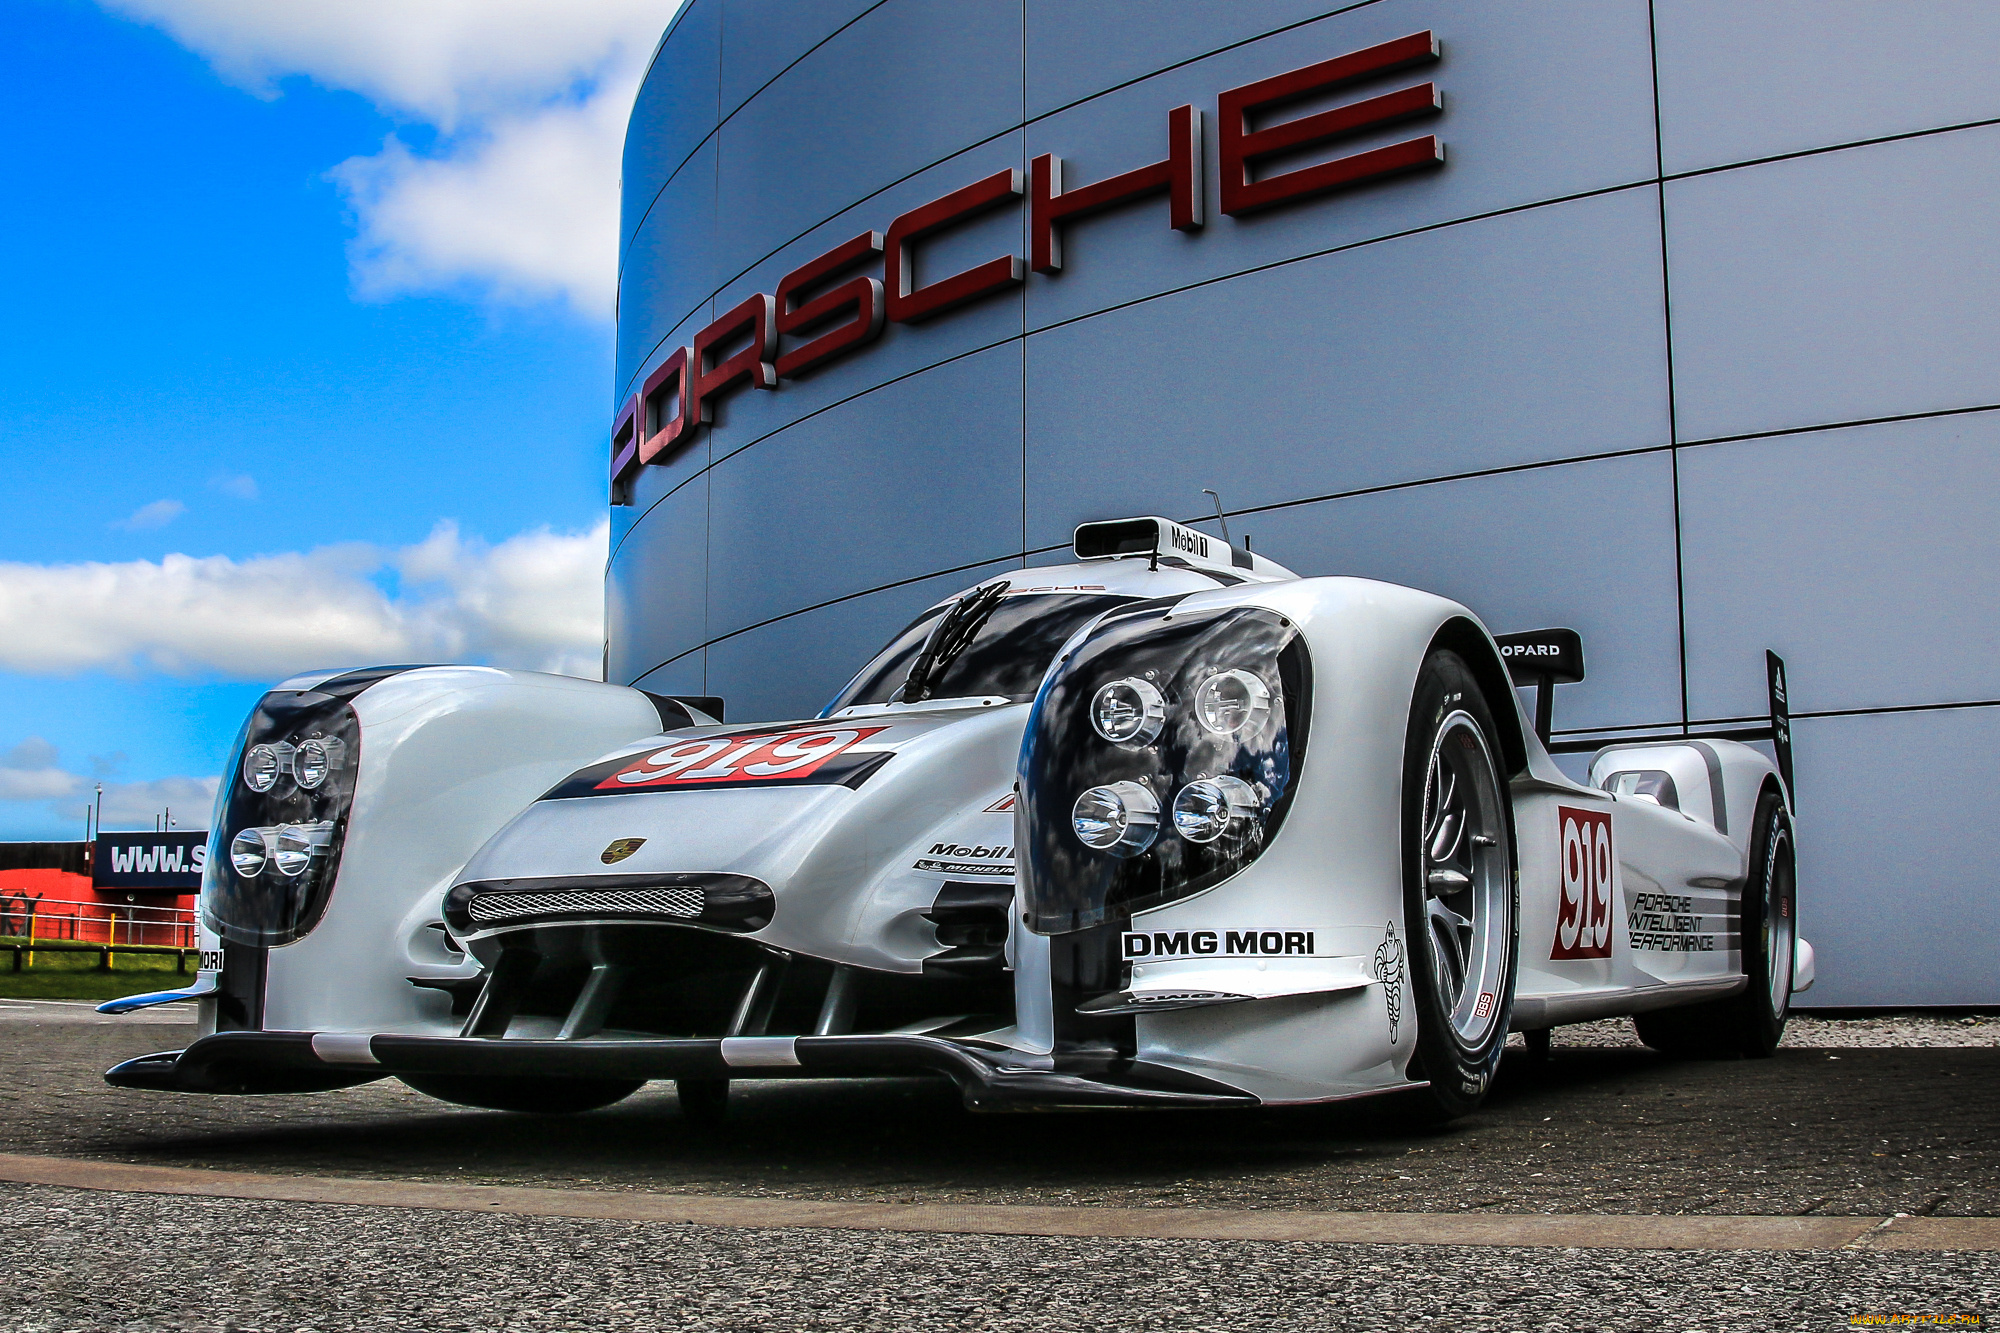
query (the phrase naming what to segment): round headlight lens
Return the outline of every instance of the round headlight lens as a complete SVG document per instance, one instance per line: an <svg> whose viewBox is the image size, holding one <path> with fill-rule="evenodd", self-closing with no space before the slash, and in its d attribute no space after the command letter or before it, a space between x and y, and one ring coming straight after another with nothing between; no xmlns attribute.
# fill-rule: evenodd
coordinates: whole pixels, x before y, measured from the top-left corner
<svg viewBox="0 0 2000 1333"><path fill-rule="evenodd" d="M1163 729L1165 718L1165 701L1160 691L1148 681L1134 676L1111 682L1100 688L1093 700L1090 715L1094 730L1105 739L1121 745L1138 747L1150 744Z"/></svg>
<svg viewBox="0 0 2000 1333"><path fill-rule="evenodd" d="M300 787L309 790L317 789L326 779L332 769L332 758L327 741L320 739L310 739L300 744L293 758L294 777Z"/></svg>
<svg viewBox="0 0 2000 1333"><path fill-rule="evenodd" d="M1232 827L1255 817L1261 805L1255 788L1242 779L1227 775L1196 780L1184 787L1175 798L1171 813L1176 832L1186 841L1202 844L1214 842Z"/></svg>
<svg viewBox="0 0 2000 1333"><path fill-rule="evenodd" d="M268 855L268 850L263 830L256 828L245 828L237 833L230 844L229 853L232 866L239 875L245 878L255 878L263 871Z"/></svg>
<svg viewBox="0 0 2000 1333"><path fill-rule="evenodd" d="M304 873L310 863L316 842L309 830L295 825L287 825L278 829L271 857L279 873L289 878L295 878Z"/></svg>
<svg viewBox="0 0 2000 1333"><path fill-rule="evenodd" d="M1131 780L1089 788L1079 796L1073 808L1072 824L1077 837L1087 846L1121 857L1137 856L1153 843L1158 832L1160 806L1158 800L1147 787Z"/></svg>
<svg viewBox="0 0 2000 1333"><path fill-rule="evenodd" d="M1219 736L1233 735L1256 726L1270 710L1271 690L1258 676L1240 669L1232 669L1208 677L1196 690L1193 705L1197 720L1204 729Z"/></svg>
<svg viewBox="0 0 2000 1333"><path fill-rule="evenodd" d="M281 770L280 757L276 748L269 744L259 744L250 748L244 757L242 774L245 785L255 792L262 793L270 791L275 785Z"/></svg>

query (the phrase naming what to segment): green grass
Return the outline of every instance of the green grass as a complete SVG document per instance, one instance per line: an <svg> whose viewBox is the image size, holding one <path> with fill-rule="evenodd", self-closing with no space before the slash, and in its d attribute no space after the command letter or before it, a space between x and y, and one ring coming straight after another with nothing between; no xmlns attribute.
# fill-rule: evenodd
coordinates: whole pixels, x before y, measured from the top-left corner
<svg viewBox="0 0 2000 1333"><path fill-rule="evenodd" d="M59 952L42 948L35 953L32 968L24 956L22 971L12 972L12 953L0 954L0 998L104 1000L190 984L194 978L194 959L189 960L186 973L176 973L174 956L113 951L113 971L97 971L97 953ZM18 937L0 937L0 944L27 943Z"/></svg>

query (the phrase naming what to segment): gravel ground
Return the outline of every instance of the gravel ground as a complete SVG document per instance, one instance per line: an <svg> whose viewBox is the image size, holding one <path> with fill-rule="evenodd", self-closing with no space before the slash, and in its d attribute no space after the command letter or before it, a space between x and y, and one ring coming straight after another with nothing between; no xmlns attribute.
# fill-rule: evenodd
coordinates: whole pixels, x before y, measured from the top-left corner
<svg viewBox="0 0 2000 1333"><path fill-rule="evenodd" d="M0 1225L12 1279L1 1327L21 1333L85 1330L295 1333L341 1330L818 1330L822 1329L1099 1330L1584 1330L1833 1329L1864 1313L1982 1314L2000 1304L2000 1256L1860 1252L1673 1252L1070 1239L736 1229L130 1195L0 1185Z"/></svg>
<svg viewBox="0 0 2000 1333"><path fill-rule="evenodd" d="M1812 1015L1795 1015L1788 1021L1782 1045L1790 1049L1985 1047L2000 1046L2000 1017L1987 1015L1946 1017L1907 1014L1852 1018L1829 1018ZM1640 1046L1629 1019L1619 1018L1553 1029L1552 1045L1559 1047L1631 1048ZM1521 1047L1524 1039L1518 1033L1510 1038L1510 1046Z"/></svg>
<svg viewBox="0 0 2000 1333"><path fill-rule="evenodd" d="M874 1201L1153 1205L1387 1211L2000 1215L2000 1048L1853 1046L1884 1020L1865 1020L1837 1048L1787 1049L1770 1061L1672 1062L1638 1046L1572 1046L1566 1028L1547 1063L1512 1055L1482 1111L1441 1131L1415 1128L1390 1105L1252 1112L970 1116L947 1084L912 1081L829 1083L767 1081L739 1084L724 1128L697 1130L681 1119L670 1085L654 1085L610 1110L565 1120L456 1109L420 1096L394 1080L314 1096L222 1098L128 1092L105 1087L99 1071L122 1058L184 1043L185 1028L0 1023L0 1151L269 1172ZM1932 1021L1916 1035L1980 1031Z"/></svg>
<svg viewBox="0 0 2000 1333"><path fill-rule="evenodd" d="M1559 1029L1549 1061L1514 1054L1483 1111L1443 1131L1415 1131L1387 1107L1215 1114L968 1116L947 1086L918 1082L740 1084L727 1127L692 1130L664 1085L590 1117L550 1120L448 1108L388 1080L339 1093L287 1098L181 1098L108 1089L99 1071L122 1057L185 1043L185 1025L93 1025L28 1019L0 1024L0 1150L304 1174L880 1200L1519 1212L2000 1214L2000 1022L1930 1019L1797 1020L1773 1061L1672 1063L1636 1045L1626 1022ZM307 1333L347 1330L767 1329L1138 1330L1345 1329L1560 1330L1833 1329L1862 1314L1983 1315L2000 1303L2000 1255L1876 1252L1683 1252L1075 1239L720 1228L108 1193L0 1185L0 1234L10 1287L0 1317L8 1333Z"/></svg>

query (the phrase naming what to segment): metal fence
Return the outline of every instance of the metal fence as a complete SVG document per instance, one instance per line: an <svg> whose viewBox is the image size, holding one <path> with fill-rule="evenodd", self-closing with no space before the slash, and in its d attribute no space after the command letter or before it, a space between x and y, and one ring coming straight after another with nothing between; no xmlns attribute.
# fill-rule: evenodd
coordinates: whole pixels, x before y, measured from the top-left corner
<svg viewBox="0 0 2000 1333"><path fill-rule="evenodd" d="M138 946L146 945L190 948L195 946L194 911L185 908L150 905L53 900L20 892L0 893L0 937Z"/></svg>

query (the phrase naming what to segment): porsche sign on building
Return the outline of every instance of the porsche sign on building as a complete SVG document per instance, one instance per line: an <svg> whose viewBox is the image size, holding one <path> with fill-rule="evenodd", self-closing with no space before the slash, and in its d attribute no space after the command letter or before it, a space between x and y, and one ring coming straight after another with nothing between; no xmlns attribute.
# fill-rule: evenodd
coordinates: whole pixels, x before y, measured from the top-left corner
<svg viewBox="0 0 2000 1333"><path fill-rule="evenodd" d="M1306 575L1361 575L1444 594L1501 632L1567 625L1581 634L1587 674L1557 688L1554 746L1579 779L1596 743L1737 729L1766 717L1766 650L1787 663L1796 773L1799 926L1818 950L1818 1006L2000 1003L1988 937L2000 840L1987 755L2000 741L1994 535L2000 504L2000 274L1991 245L2000 178L2000 11L1986 5L1597 0L1527 4L1155 0L691 0L672 23L640 91L626 141L616 388L606 456L613 507L607 678L665 695L722 697L731 722L811 718L881 644L938 600L1008 570L1070 562L1078 524L1136 514L1167 514L1220 535L1206 490L1217 491L1236 542Z"/></svg>

